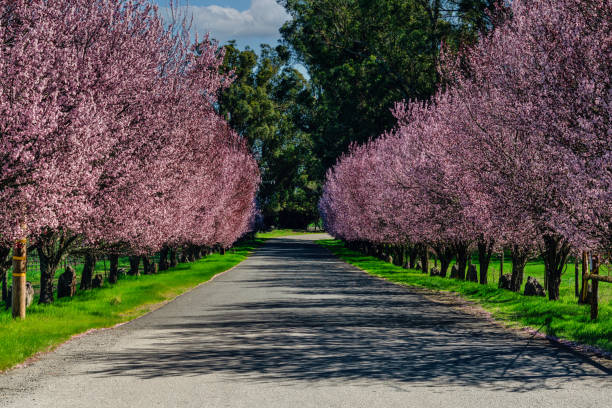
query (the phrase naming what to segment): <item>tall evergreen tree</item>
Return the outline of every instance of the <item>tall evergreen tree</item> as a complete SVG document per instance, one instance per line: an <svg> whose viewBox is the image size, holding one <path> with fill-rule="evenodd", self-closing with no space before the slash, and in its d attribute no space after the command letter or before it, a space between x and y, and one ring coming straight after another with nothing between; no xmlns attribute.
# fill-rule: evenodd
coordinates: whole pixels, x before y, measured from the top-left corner
<svg viewBox="0 0 612 408"><path fill-rule="evenodd" d="M319 163L313 154L313 144L309 133L310 125L310 112L314 103L313 94L308 81L290 62L290 51L284 46L271 47L263 44L259 55L249 48L240 51L231 41L225 48L224 72L234 71L235 81L221 96L219 102L219 111L229 122L233 128L247 140L258 161L262 177L258 200L265 224L286 227L304 227L318 218L316 205L321 184L312 176L322 173L318 169Z"/></svg>
<svg viewBox="0 0 612 408"><path fill-rule="evenodd" d="M477 32L485 30L489 24L486 12L494 7L495 0L281 0L292 18L280 29L284 42L293 49L298 60L307 67L317 101L312 120L316 125L312 132L317 156L321 158L324 169L333 165L340 154L346 151L351 143L362 143L393 127L394 120L390 110L396 102L403 100L425 100L433 96L439 82L437 68L439 51L443 41L452 45L475 40Z"/></svg>

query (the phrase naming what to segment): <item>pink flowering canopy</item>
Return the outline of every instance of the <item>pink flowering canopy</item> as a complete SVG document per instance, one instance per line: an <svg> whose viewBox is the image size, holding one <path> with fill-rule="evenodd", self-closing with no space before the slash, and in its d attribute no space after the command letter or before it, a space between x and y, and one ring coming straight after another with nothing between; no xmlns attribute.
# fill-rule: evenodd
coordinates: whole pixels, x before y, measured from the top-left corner
<svg viewBox="0 0 612 408"><path fill-rule="evenodd" d="M398 104L395 111L398 122L396 129L374 141L351 149L328 174L319 208L329 232L345 240L384 243L421 243L428 244L486 241L527 250L542 246L550 253L558 250L561 267L568 248L609 250L612 245L612 149L611 111L612 7L609 0L514 0L510 6L510 18L472 48L461 54L461 62L448 52L443 55L443 71L448 83L428 104L413 102Z"/></svg>
<svg viewBox="0 0 612 408"><path fill-rule="evenodd" d="M206 41L197 50L189 45L189 38L179 24L166 28L155 7L144 0L4 0L0 4L0 39L5 46L0 59L0 199L0 238L4 243L26 234L35 241L40 234L58 230L80 235L89 242L98 245L123 244L142 252L156 250L164 244L191 242L203 245L229 245L246 232L253 212L254 197L259 181L257 168L243 141L217 116L213 108L218 91L229 84L230 78L218 73L223 56L216 45Z"/></svg>

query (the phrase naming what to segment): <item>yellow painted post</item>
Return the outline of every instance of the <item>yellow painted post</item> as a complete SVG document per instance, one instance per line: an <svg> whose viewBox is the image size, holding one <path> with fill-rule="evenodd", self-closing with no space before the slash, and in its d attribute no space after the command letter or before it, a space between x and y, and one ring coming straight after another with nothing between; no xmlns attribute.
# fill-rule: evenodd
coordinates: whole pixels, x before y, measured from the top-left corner
<svg viewBox="0 0 612 408"><path fill-rule="evenodd" d="M13 261L12 312L12 316L15 318L25 319L26 315L26 273L27 241L25 238L16 241L13 248Z"/></svg>

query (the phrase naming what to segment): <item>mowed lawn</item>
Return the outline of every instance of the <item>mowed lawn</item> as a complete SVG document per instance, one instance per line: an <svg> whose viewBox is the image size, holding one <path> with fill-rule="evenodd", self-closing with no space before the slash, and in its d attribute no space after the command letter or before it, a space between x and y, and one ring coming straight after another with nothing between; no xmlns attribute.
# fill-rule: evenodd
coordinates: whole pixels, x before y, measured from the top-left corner
<svg viewBox="0 0 612 408"><path fill-rule="evenodd" d="M404 269L373 257L364 255L346 248L340 240L320 240L319 243L347 262L373 275L384 278L394 283L417 286L435 290L455 292L467 299L478 302L497 319L513 326L530 327L552 336L597 346L608 351L612 351L612 284L599 283L599 318L595 321L590 321L590 305L578 305L574 292L574 266L569 264L562 277L560 292L561 299L557 301L550 301L546 298L527 296L498 288L497 283L499 276L499 259L492 262L488 276L489 284L485 285L447 278L432 277L415 270ZM534 276L543 284L544 264L540 261L533 261L528 264L525 270L525 282L528 276ZM511 272L511 262L504 263L504 273ZM601 269L600 274L608 274L608 269Z"/></svg>
<svg viewBox="0 0 612 408"><path fill-rule="evenodd" d="M110 327L133 319L144 314L196 286L209 280L218 273L228 270L242 261L257 247L263 243L262 237L251 241L242 243L227 251L225 255L213 254L193 263L180 264L175 268L153 275L143 275L138 277L122 276L116 285L105 284L103 288L86 291L77 291L76 297L57 300L52 305L38 305L35 300L33 305L28 308L26 319L22 321L13 319L10 312L0 303L0 372L23 361L37 353L51 350L74 335L84 332L90 329ZM104 264L98 261L97 270L103 272ZM35 278L28 276L28 280Z"/></svg>

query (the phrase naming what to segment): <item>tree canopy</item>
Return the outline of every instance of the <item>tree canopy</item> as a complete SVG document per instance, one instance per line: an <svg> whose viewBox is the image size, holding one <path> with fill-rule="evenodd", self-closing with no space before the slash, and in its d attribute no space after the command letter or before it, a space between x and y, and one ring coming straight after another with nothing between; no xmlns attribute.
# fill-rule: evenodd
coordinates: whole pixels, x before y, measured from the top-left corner
<svg viewBox="0 0 612 408"><path fill-rule="evenodd" d="M246 139L259 164L262 180L258 196L258 204L267 225L295 227L304 227L318 218L316 203L319 196L320 184L315 176L320 173L319 163L313 153L313 144L310 133L311 119L310 113L315 101L309 81L290 62L290 51L284 46L271 47L263 44L259 54L248 48L240 51L233 41L225 46L225 57L222 69L223 73L234 73L234 83L222 93L218 105L219 111L236 131Z"/></svg>
<svg viewBox="0 0 612 408"><path fill-rule="evenodd" d="M324 168L328 168L335 163L339 155L346 152L351 143L362 143L392 128L395 122L391 110L395 102L402 100L426 100L434 94L439 82L437 70L438 56L442 42L457 46L465 42L473 42L478 31L485 30L489 23L486 11L492 9L495 1L476 0L282 0L283 4L292 17L281 29L283 40L295 53L297 60L306 66L312 82L312 87L317 103L313 111L312 132L316 155L321 159Z"/></svg>

